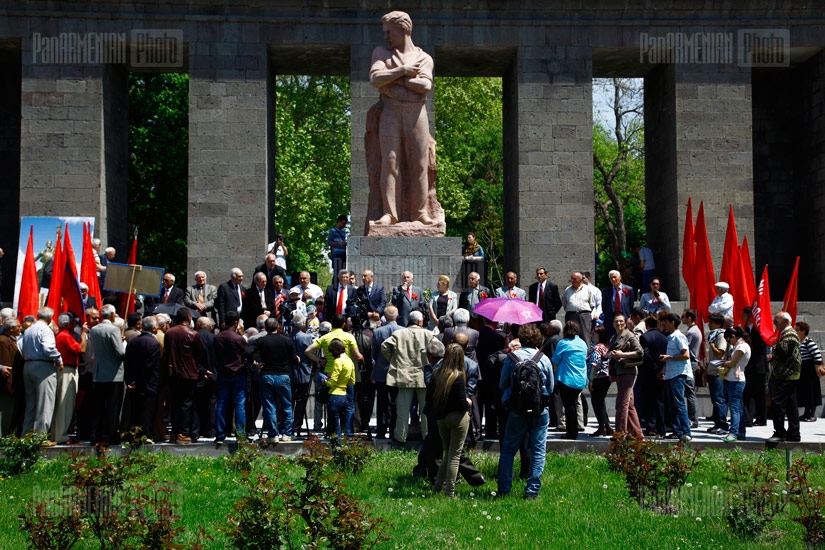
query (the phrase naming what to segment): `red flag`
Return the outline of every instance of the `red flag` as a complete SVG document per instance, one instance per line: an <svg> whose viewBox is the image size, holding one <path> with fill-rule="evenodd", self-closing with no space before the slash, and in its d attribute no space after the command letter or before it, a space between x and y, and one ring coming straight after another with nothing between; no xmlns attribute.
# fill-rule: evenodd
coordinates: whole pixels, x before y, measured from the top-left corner
<svg viewBox="0 0 825 550"><path fill-rule="evenodd" d="M730 283L731 289L731 293L734 299L734 308L733 312L734 320L741 319L743 308L752 305L753 297L749 290L745 269L743 265L739 247L735 246L733 252L734 257L733 262L733 270L732 279Z"/></svg>
<svg viewBox="0 0 825 550"><path fill-rule="evenodd" d="M65 269L65 262L63 252L61 236L61 228L58 228L56 242L54 249L55 251L52 260L52 275L46 305L54 310L55 314L61 313L62 293L62 286L63 276Z"/></svg>
<svg viewBox="0 0 825 550"><path fill-rule="evenodd" d="M744 236L742 245L740 249L740 260L745 278L745 283L748 293L748 305L753 305L756 299L757 291L754 276L754 270L750 254L747 236Z"/></svg>
<svg viewBox="0 0 825 550"><path fill-rule="evenodd" d="M694 271L695 255L694 230L691 198L689 197L687 206L685 226L683 238L683 246L682 275L690 295L690 306L695 309L695 294Z"/></svg>
<svg viewBox="0 0 825 550"><path fill-rule="evenodd" d="M120 305L120 309L123 313L123 317L125 320L129 313L133 312L135 308L135 294L131 293L127 294L123 293L121 297ZM137 236L137 231L135 231L131 248L127 263L131 265L136 264Z"/></svg>
<svg viewBox="0 0 825 550"><path fill-rule="evenodd" d="M754 324L767 345L773 345L776 340L775 330L773 324L773 318L770 300L770 293L768 277L768 266L765 265L757 292L757 296L753 310Z"/></svg>
<svg viewBox="0 0 825 550"><path fill-rule="evenodd" d="M791 326L795 326L798 311L797 302L798 280L798 270L800 258L801 257L797 256L794 269L783 299L783 311L784 311L790 314L792 321Z"/></svg>
<svg viewBox="0 0 825 550"><path fill-rule="evenodd" d="M64 270L61 288L61 292L63 299L61 308L61 312L70 311L79 318L81 326L85 321L85 312L81 295L74 253L70 238L68 223L66 223L65 230L63 255L64 261Z"/></svg>
<svg viewBox="0 0 825 550"><path fill-rule="evenodd" d="M82 250L82 257L80 279L82 282L86 283L89 289L88 296L95 299L97 308L102 307L102 295L99 287L99 283L97 273L97 267L92 246L91 224L84 223L84 232Z"/></svg>
<svg viewBox="0 0 825 550"><path fill-rule="evenodd" d="M18 319L29 315L36 316L40 304L39 299L39 285L37 277L37 270L34 258L33 246L33 226L30 226L30 232L23 267L17 302Z"/></svg>
<svg viewBox="0 0 825 550"><path fill-rule="evenodd" d="M703 202L700 202L695 231L695 241L696 245L695 254L694 272L695 294L695 306L700 322L707 318L709 306L715 295L714 291L715 279L713 264L708 239L703 206Z"/></svg>
<svg viewBox="0 0 825 550"><path fill-rule="evenodd" d="M739 244L732 205L730 205L726 234L721 267L719 277L719 281L728 282L732 288L735 275L735 265L738 261Z"/></svg>

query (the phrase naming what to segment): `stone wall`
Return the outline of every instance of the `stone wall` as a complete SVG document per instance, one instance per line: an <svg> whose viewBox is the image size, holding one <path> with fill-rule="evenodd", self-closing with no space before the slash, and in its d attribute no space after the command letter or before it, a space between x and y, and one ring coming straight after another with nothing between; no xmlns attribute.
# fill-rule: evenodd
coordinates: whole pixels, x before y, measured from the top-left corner
<svg viewBox="0 0 825 550"><path fill-rule="evenodd" d="M4 74L0 88L0 206L0 247L4 252L4 256L0 263L0 278L3 282L0 286L0 301L11 301L17 261L20 193L19 183L20 173L21 88L20 90L21 68L19 45L10 45L8 49L0 52L0 73Z"/></svg>
<svg viewBox="0 0 825 550"><path fill-rule="evenodd" d="M806 123L804 148L795 146L792 164L803 166L810 201L788 205L788 218L811 217L815 237L825 233L822 211L825 143L823 120L822 54L815 54L825 41L825 21L815 5L780 6L773 0L703 5L647 0L639 2L536 0L501 3L472 0L464 3L425 3L409 8L414 22L413 39L436 58L436 76L499 76L504 78L505 254L502 267L519 271L524 287L537 266L547 267L551 279L563 286L571 270L593 268L592 109L591 81L596 57L602 74L646 77L650 163L647 180L649 228L669 293L685 297L679 274L681 238L687 196L704 201L715 265L719 267L729 204L735 204L739 233L753 236L756 264L769 252L788 245L784 234L760 230L761 182L754 191L753 176L755 130L763 132L783 121L767 109L772 96L806 107L792 118ZM31 33L127 32L136 28L168 28L181 30L188 54L182 70L190 72L188 270L204 268L214 283L225 280L228 269L236 265L247 270L260 263L264 244L272 238L274 168L271 77L284 69L296 74L350 74L352 92L352 212L356 236L363 226L367 184L363 152L364 115L377 94L367 83L370 51L383 41L379 19L388 9L385 2L295 0L233 4L211 0L172 3L151 0L138 4L111 0L91 4L60 1L21 0L1 9L0 44L21 44L11 54L20 58L20 168L11 155L0 161L7 175L19 170L19 201L15 207L0 202L1 218L57 214L96 216L101 239L117 246L127 243L125 168L125 62L116 66L35 64L32 60ZM752 74L734 63L719 65L646 66L638 61L640 32L730 31L769 24L791 29L793 67L781 75L793 74L800 84L793 93L775 92L762 81L764 96L751 100ZM825 260L818 252L804 269L807 284L814 285ZM784 210L785 202L769 205Z"/></svg>

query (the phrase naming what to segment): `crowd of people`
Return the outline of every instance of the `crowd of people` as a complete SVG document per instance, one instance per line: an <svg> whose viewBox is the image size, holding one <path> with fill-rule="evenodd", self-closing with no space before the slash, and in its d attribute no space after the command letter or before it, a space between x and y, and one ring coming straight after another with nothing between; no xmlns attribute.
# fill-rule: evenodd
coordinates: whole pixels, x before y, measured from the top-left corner
<svg viewBox="0 0 825 550"><path fill-rule="evenodd" d="M465 440L497 439L501 441L498 489L504 495L512 488L514 455L520 451L526 499L538 495L548 430L559 430L565 439L577 439L587 423L588 407L583 391L588 388L597 423L593 437L658 437L688 442L698 427L695 386L707 384L713 405L710 431L730 443L745 438L746 427L768 422L767 396L769 392L774 433L770 441L800 441L799 421L815 421L822 357L805 324L780 311L773 317L780 339L769 349L753 325L751 308L745 308L739 323L732 318L733 304L726 283L717 283L705 340L692 309L676 314L655 275L638 301L617 270L610 272L608 288L596 289L587 272L574 272L562 292L541 267L527 291L519 287L517 273L506 273L503 286L492 290L480 284L480 274L470 273L466 289L450 291L450 277L440 276L429 301L409 270L401 274L400 283L386 292L366 269L357 287L354 273L342 268L326 291L310 282L310 273L300 272L295 287L287 288L285 271L272 252L254 269L253 286L246 288L242 269L232 268L228 282L210 286L205 273L198 270L190 287L177 288L173 274L165 273L160 296L143 302L141 311L119 318L113 305L87 303L83 325L73 315L42 308L35 319L19 319L8 309L3 310L0 340L0 427L2 434L49 433L49 444L89 443L103 447L128 440L187 444L206 439L220 445L231 435L268 445L317 432L325 435L388 438L400 445L419 434L424 441L416 473L430 477L437 489L452 497L457 473L475 485L486 482L463 451ZM542 311L539 323L502 325L474 312L478 305L490 298L530 301ZM611 424L605 397L616 382L615 418ZM312 395L316 406L307 410Z"/></svg>

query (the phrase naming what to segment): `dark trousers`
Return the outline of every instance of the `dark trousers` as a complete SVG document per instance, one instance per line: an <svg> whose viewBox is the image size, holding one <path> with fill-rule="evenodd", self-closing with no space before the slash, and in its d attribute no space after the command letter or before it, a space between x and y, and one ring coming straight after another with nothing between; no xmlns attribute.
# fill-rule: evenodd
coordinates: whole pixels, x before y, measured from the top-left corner
<svg viewBox="0 0 825 550"><path fill-rule="evenodd" d="M293 431L297 433L302 429L302 425L306 416L306 409L310 391L311 382L301 383L297 383L293 380L292 384L293 408ZM306 430L308 433L309 429L307 426Z"/></svg>
<svg viewBox="0 0 825 550"><path fill-rule="evenodd" d="M504 409L501 403L501 391L499 387L500 371L492 366L482 370L482 378L479 384L479 416L483 414L484 422L484 435L486 439L499 439L503 438L504 428L508 414Z"/></svg>
<svg viewBox="0 0 825 550"><path fill-rule="evenodd" d="M604 377L597 378L592 381L592 388L591 399L594 411L599 427L604 426L610 427L610 420L607 411L605 401L606 396L611 383L611 379L608 375Z"/></svg>
<svg viewBox="0 0 825 550"><path fill-rule="evenodd" d="M76 412L76 432L78 440L90 440L90 424L93 413L92 407L93 399L92 395L93 387L93 374L90 372L79 375L78 380L78 391L75 404ZM25 399L19 399L19 401L25 403ZM22 426L22 416L21 418L21 428Z"/></svg>
<svg viewBox="0 0 825 550"><path fill-rule="evenodd" d="M582 390L569 387L561 382L557 382L557 386L563 403L565 414L566 430L565 439L577 439L578 435L577 403Z"/></svg>
<svg viewBox="0 0 825 550"><path fill-rule="evenodd" d="M587 345L587 349L590 349L590 335L592 327L592 313L589 311L585 312L565 312L565 322L573 321L580 325L580 332L579 334L583 339Z"/></svg>
<svg viewBox="0 0 825 550"><path fill-rule="evenodd" d="M640 421L644 422L648 430L654 432L660 436L664 436L666 432L666 415L665 384L663 380L659 380L656 373L648 373L644 374L640 374L640 394L642 398L639 403L637 410L640 416Z"/></svg>
<svg viewBox="0 0 825 550"><path fill-rule="evenodd" d="M249 381L245 404L246 418L246 435L250 437L256 433L256 421L261 409L260 388L259 379L250 376Z"/></svg>
<svg viewBox="0 0 825 550"><path fill-rule="evenodd" d="M192 438L198 438L202 437L211 438L215 437L216 408L217 404L216 382L212 380L202 380L197 382L197 384L194 395L194 416Z"/></svg>
<svg viewBox="0 0 825 550"><path fill-rule="evenodd" d="M355 432L364 432L370 435L370 422L375 401L376 391L376 385L370 381L364 381L360 382L356 382L354 390L355 394L356 410L353 427Z"/></svg>
<svg viewBox="0 0 825 550"><path fill-rule="evenodd" d="M151 439L153 431L157 402L157 394L153 393L139 393L134 390L127 390L127 395L130 405L128 417L124 406L124 421L127 426L127 432L135 428L140 428L139 436L145 436Z"/></svg>
<svg viewBox="0 0 825 550"><path fill-rule="evenodd" d="M169 388L173 399L172 420L172 429L173 437L180 435L188 437L191 435L194 416L194 397L197 381L193 380L174 378L170 378Z"/></svg>
<svg viewBox="0 0 825 550"><path fill-rule="evenodd" d="M395 427L397 414L395 403L398 391L397 388L388 386L384 383L376 383L376 394L377 406L376 410L377 424L376 433L379 437L383 437L389 430L390 435Z"/></svg>
<svg viewBox="0 0 825 550"><path fill-rule="evenodd" d="M766 374L746 372L746 385L743 394L743 408L747 413L747 417L752 420L754 424L765 425L767 420L766 388Z"/></svg>
<svg viewBox="0 0 825 550"><path fill-rule="evenodd" d="M119 426L120 414L123 397L124 386L123 382L111 382L101 383L94 383L92 392L93 412L90 422L90 440L92 444L99 443L119 443L120 439Z"/></svg>
<svg viewBox="0 0 825 550"><path fill-rule="evenodd" d="M797 387L797 381L793 380L784 380L772 379L771 403L772 403L771 411L774 426L775 436L784 438L790 441L800 441L800 431L799 416L796 391ZM784 423L786 413L788 418L788 426L786 431Z"/></svg>

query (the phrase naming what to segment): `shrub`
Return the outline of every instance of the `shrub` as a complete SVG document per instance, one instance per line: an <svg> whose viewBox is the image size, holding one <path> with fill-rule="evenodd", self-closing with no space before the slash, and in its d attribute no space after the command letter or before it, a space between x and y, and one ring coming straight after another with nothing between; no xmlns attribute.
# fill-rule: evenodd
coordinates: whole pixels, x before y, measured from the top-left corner
<svg viewBox="0 0 825 550"><path fill-rule="evenodd" d="M3 450L3 456L0 460L0 475L8 476L21 474L32 468L41 457L40 447L48 438L48 434L31 432L20 438L13 435L7 436L0 439L0 446Z"/></svg>
<svg viewBox="0 0 825 550"><path fill-rule="evenodd" d="M728 498L728 505L725 516L732 530L737 536L747 539L754 538L761 534L769 523L784 509L786 502L786 483L780 479L780 469L766 461L760 456L754 464L746 464L740 460L731 460L727 471L729 480L733 485Z"/></svg>
<svg viewBox="0 0 825 550"><path fill-rule="evenodd" d="M790 501L797 506L798 516L791 519L803 526L806 532L805 541L810 546L822 546L825 542L825 491L820 487L812 487L807 475L812 466L801 459L796 459L789 472L790 482L789 491Z"/></svg>
<svg viewBox="0 0 825 550"><path fill-rule="evenodd" d="M665 447L654 441L627 437L617 437L611 444L609 450L605 453L610 469L623 474L631 497L635 497L639 505L659 513L673 513L677 511L675 504L679 491L697 464L699 452L686 449L680 445Z"/></svg>
<svg viewBox="0 0 825 550"><path fill-rule="evenodd" d="M38 550L55 549L65 550L73 547L79 539L91 535L99 541L101 548L137 548L158 549L170 547L181 529L175 526L180 518L174 512L172 497L176 492L173 488L154 482L130 485L129 480L146 473L154 467L156 457L142 453L131 453L119 458L104 453L97 457L74 455L62 488L57 495L40 502L32 500L19 517L22 526L29 534L29 546Z"/></svg>
<svg viewBox="0 0 825 550"><path fill-rule="evenodd" d="M352 549L371 548L380 542L389 540L385 533L386 522L367 513L369 507L344 491L343 474L334 468L332 455L328 447L315 438L311 438L304 443L307 453L300 456L296 462L305 471L299 483L287 483L286 460L278 459L272 463L273 476L260 475L253 479L247 470L241 475L248 495L234 505L234 511L228 517L228 524L222 529L235 548L248 549L281 548L317 548Z"/></svg>

